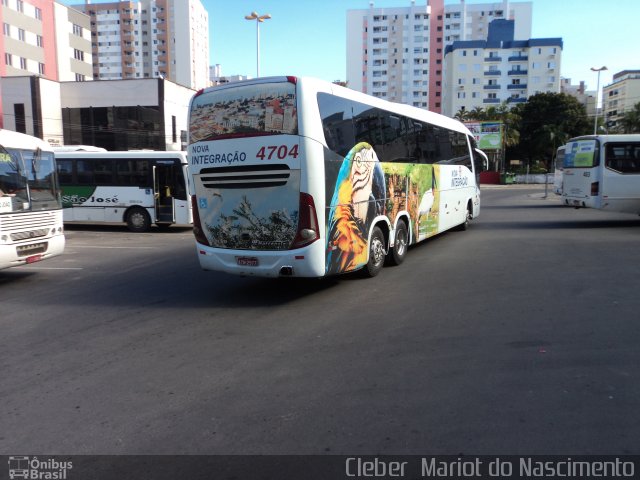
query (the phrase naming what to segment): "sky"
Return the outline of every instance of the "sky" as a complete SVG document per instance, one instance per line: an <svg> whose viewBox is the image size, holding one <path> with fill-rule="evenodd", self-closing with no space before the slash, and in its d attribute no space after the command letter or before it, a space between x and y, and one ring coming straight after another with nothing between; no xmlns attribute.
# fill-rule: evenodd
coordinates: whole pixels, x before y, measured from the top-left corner
<svg viewBox="0 0 640 480"><path fill-rule="evenodd" d="M247 21L243 17L254 11L261 15L269 13L273 17L260 25L260 76L281 75L311 76L330 81L346 79L346 10L369 8L370 0L201 0L209 15L210 34L210 64L221 64L222 75L235 75L256 76L256 21ZM611 83L613 74L626 69L640 69L640 29L637 25L640 17L640 0L532 0L532 38L562 38L564 43L561 62L561 76L572 80L573 85L585 80L588 90L596 90L597 74L589 69L605 66L609 69L600 73L600 87ZM409 6L412 0L373 0L376 8ZM490 2L480 0L466 0L467 4ZM445 4L458 4L461 0L445 0ZM67 4L77 4L79 0L63 0ZM425 4L427 0L416 0L416 5ZM92 0L99 4L103 0Z"/></svg>
<svg viewBox="0 0 640 480"><path fill-rule="evenodd" d="M201 0L209 13L210 33L210 64L221 64L223 75L241 75L256 76L256 22L244 20L244 16L256 10L260 15L268 13L273 17L260 25L260 75L293 75L318 77L329 81L346 80L346 11L350 9L368 9L370 0ZM561 75L576 84L583 80L589 90L596 90L597 76L590 68L608 67L600 75L600 87L611 82L613 74L626 69L640 69L640 30L637 25L640 17L640 0L532 0L532 38L562 37L563 41ZM410 6L410 0L373 0L376 8ZM485 3L489 1L466 0L466 4ZM445 0L445 4L458 4L461 0ZM416 0L416 5L425 4L426 0Z"/></svg>

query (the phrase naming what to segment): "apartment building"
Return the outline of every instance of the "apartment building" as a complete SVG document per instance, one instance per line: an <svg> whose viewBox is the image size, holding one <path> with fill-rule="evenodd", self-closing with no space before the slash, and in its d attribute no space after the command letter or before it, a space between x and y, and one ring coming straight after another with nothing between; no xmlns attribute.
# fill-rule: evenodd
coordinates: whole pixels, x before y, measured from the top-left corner
<svg viewBox="0 0 640 480"><path fill-rule="evenodd" d="M577 85L571 84L571 79L561 77L560 92L574 97L585 107L588 117L593 117L596 113L596 91L587 91L586 86L584 81L582 81Z"/></svg>
<svg viewBox="0 0 640 480"><path fill-rule="evenodd" d="M93 78L99 80L150 78L165 78L193 89L205 88L208 84L209 51L208 14L200 0L150 0L132 1L124 0L107 3L87 3L73 7L89 15L91 22L91 33L93 56Z"/></svg>
<svg viewBox="0 0 640 480"><path fill-rule="evenodd" d="M245 75L223 75L222 68L220 64L216 64L209 67L209 80L211 85L218 85L246 80L253 78Z"/></svg>
<svg viewBox="0 0 640 480"><path fill-rule="evenodd" d="M531 29L531 2L512 3L507 1L470 5L461 0L460 4L444 5L444 0L430 0L418 6L414 0L410 6L393 8L376 8L372 2L369 9L347 10L347 81L351 88L392 101L404 103L438 112L442 111L443 74L445 48L453 42L486 39L491 21L495 19L509 19L514 21L516 33L528 39Z"/></svg>
<svg viewBox="0 0 640 480"><path fill-rule="evenodd" d="M560 93L560 72L563 42L561 38L546 38L523 40L514 40L514 22L510 20L495 20L490 23L487 40L456 41L446 48L445 59L446 67L444 83L446 87L443 93L443 114L453 116L460 110L472 110L477 107L482 108L506 102L510 105L525 102L529 96L543 92Z"/></svg>
<svg viewBox="0 0 640 480"><path fill-rule="evenodd" d="M489 25L492 21L501 19L514 21L514 39L526 39L531 38L532 22L532 2L513 2L505 1L477 4L469 4L463 0L457 4L453 4L445 6L444 29L444 39L445 45L449 45L456 41L483 40L487 38L489 30Z"/></svg>
<svg viewBox="0 0 640 480"><path fill-rule="evenodd" d="M3 0L0 4L0 17L3 27L3 35L0 39L0 76L13 76L36 75L53 81L82 81L92 79L92 56L89 17L66 6L51 0Z"/></svg>
<svg viewBox="0 0 640 480"><path fill-rule="evenodd" d="M602 105L603 111L607 124L607 128L616 128L618 120L627 112L633 109L634 105L640 102L640 70L623 70L613 75L612 83L603 87L603 100Z"/></svg>

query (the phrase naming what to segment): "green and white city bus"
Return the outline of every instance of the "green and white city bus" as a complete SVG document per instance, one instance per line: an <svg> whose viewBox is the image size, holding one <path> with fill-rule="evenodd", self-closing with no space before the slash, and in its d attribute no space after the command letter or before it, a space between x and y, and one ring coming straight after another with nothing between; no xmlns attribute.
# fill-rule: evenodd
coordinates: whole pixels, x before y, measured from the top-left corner
<svg viewBox="0 0 640 480"><path fill-rule="evenodd" d="M63 229L61 195L57 179L54 154L50 146L41 139L27 135L7 130L0 130L0 269L37 262L63 253L65 242Z"/></svg>
<svg viewBox="0 0 640 480"><path fill-rule="evenodd" d="M186 154L182 152L148 151L98 152L90 151L56 152L60 183L62 190L62 204L64 208L64 221L70 223L118 223L125 222L130 230L136 232L148 231L153 223L160 227L166 227L170 225L191 226L192 222L191 200L189 195Z"/></svg>
<svg viewBox="0 0 640 480"><path fill-rule="evenodd" d="M188 152L193 189L194 229L201 268L244 275L318 277L362 270L371 277L378 273L386 260L397 265L404 260L408 246L453 227L465 228L480 212L480 191L476 182L474 162L482 162L471 133L461 122L432 112L375 98L328 82L308 78L272 77L233 83L200 91L193 97L190 106Z"/></svg>

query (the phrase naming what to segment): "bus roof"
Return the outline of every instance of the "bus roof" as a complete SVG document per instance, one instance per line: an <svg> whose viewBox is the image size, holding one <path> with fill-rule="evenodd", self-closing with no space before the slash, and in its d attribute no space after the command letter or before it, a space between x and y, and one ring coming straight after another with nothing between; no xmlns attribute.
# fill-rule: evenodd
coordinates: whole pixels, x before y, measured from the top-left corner
<svg viewBox="0 0 640 480"><path fill-rule="evenodd" d="M102 152L106 152L107 150L101 147L98 147L86 145L68 145L62 146L53 147L54 152L64 152L83 151Z"/></svg>
<svg viewBox="0 0 640 480"><path fill-rule="evenodd" d="M633 141L637 142L640 141L640 134L611 134L609 135L587 135L571 138L567 143L580 140L599 140L605 143L610 142L629 142Z"/></svg>
<svg viewBox="0 0 640 480"><path fill-rule="evenodd" d="M0 129L0 144L5 147L14 148L22 148L33 149L40 148L41 150L54 151L48 143L41 139L33 136L5 129Z"/></svg>

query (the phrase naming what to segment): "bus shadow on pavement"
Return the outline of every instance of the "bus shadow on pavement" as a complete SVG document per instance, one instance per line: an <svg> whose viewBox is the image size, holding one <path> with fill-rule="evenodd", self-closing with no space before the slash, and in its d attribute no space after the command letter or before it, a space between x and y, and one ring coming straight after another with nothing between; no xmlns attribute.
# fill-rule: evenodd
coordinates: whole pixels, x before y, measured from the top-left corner
<svg viewBox="0 0 640 480"><path fill-rule="evenodd" d="M499 210L503 209L505 210L532 209L565 209L572 208L561 204L551 203L553 204L547 204L513 205L493 205L487 206L483 205L480 211L487 210Z"/></svg>
<svg viewBox="0 0 640 480"><path fill-rule="evenodd" d="M17 270L21 267L15 267L12 269L0 270L0 287L5 284L10 284L19 282L23 281L27 281L39 272L33 271Z"/></svg>
<svg viewBox="0 0 640 480"><path fill-rule="evenodd" d="M565 220L557 221L533 221L529 222L523 221L485 222L479 222L473 227L478 229L507 230L540 230L567 229L572 230L609 229L623 229L636 228L640 227L640 219L634 219L632 220L579 220L569 221Z"/></svg>

